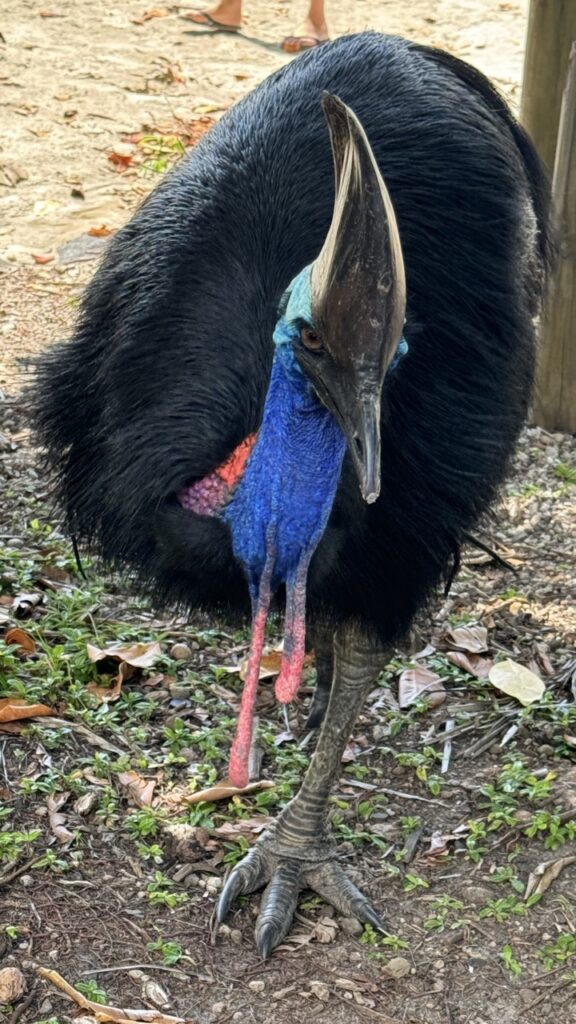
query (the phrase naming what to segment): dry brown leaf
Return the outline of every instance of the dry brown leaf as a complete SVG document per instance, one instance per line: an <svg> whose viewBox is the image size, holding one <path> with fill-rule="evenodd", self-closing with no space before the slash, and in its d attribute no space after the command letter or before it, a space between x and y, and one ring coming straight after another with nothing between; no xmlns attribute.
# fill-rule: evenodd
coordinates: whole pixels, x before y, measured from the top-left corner
<svg viewBox="0 0 576 1024"><path fill-rule="evenodd" d="M32 636L24 630L15 626L7 631L4 638L6 644L17 646L20 654L28 655L36 653L36 644Z"/></svg>
<svg viewBox="0 0 576 1024"><path fill-rule="evenodd" d="M452 664L473 676L477 678L487 678L494 662L489 659L484 658L478 654L470 653L466 653L462 651L448 651L446 657Z"/></svg>
<svg viewBox="0 0 576 1024"><path fill-rule="evenodd" d="M320 944L327 944L333 942L336 938L338 930L337 922L332 918L324 917L315 923L313 930L313 936Z"/></svg>
<svg viewBox="0 0 576 1024"><path fill-rule="evenodd" d="M91 644L87 644L88 657L92 662L97 663L110 658L118 662L125 662L131 666L143 669L153 667L162 655L160 644L156 642L136 643L128 646L116 645L101 649L97 648Z"/></svg>
<svg viewBox="0 0 576 1024"><path fill-rule="evenodd" d="M50 794L46 801L50 826L51 830L59 842L64 845L70 843L74 838L74 834L65 827L67 816L61 813L60 810L68 800L70 796L70 792L61 792L54 794Z"/></svg>
<svg viewBox="0 0 576 1024"><path fill-rule="evenodd" d="M154 789L157 784L157 779L145 780L136 771L128 771L117 774L118 783L126 790L128 796L132 802L139 807L152 806Z"/></svg>
<svg viewBox="0 0 576 1024"><path fill-rule="evenodd" d="M107 157L110 163L113 164L118 173L122 173L128 169L132 163L134 158L134 152L129 149L127 144L125 145L119 144L116 149L108 152Z"/></svg>
<svg viewBox="0 0 576 1024"><path fill-rule="evenodd" d="M15 697L0 698L0 723L8 723L41 716L50 716L54 714L53 710L47 706L42 704L28 704L23 699Z"/></svg>
<svg viewBox="0 0 576 1024"><path fill-rule="evenodd" d="M24 976L18 968L14 967L7 967L0 970L0 1004L5 1005L17 1002L26 991L26 981Z"/></svg>
<svg viewBox="0 0 576 1024"><path fill-rule="evenodd" d="M405 670L400 677L398 687L398 699L400 708L407 708L418 699L425 699L427 704L431 707L436 707L446 699L447 694L440 676L424 667L419 666L415 668Z"/></svg>
<svg viewBox="0 0 576 1024"><path fill-rule="evenodd" d="M131 666L124 662L121 662L118 669L118 673L114 680L108 685L99 682L93 681L87 684L86 689L104 703L109 703L118 700L121 694L123 682L134 674L135 669Z"/></svg>
<svg viewBox="0 0 576 1024"><path fill-rule="evenodd" d="M486 651L488 647L488 632L486 628L478 625L468 626L456 627L447 631L447 637L457 648L472 653L481 653Z"/></svg>
<svg viewBox="0 0 576 1024"><path fill-rule="evenodd" d="M273 651L263 655L260 661L259 679L271 678L279 674L282 660L282 651ZM239 669L240 678L245 682L248 666L248 658L244 658L240 664Z"/></svg>
<svg viewBox="0 0 576 1024"><path fill-rule="evenodd" d="M541 862L529 876L524 895L524 899L528 899L531 895L540 895L544 893L565 867L576 862L576 857L574 854L553 860Z"/></svg>
<svg viewBox="0 0 576 1024"><path fill-rule="evenodd" d="M233 785L230 781L226 779L207 789L183 795L182 802L188 804L192 804L200 802L211 802L229 798L233 796L258 791L264 789L274 788L274 784L272 781L264 780L248 783L247 786L240 788Z"/></svg>
<svg viewBox="0 0 576 1024"><path fill-rule="evenodd" d="M102 225L98 227L92 227L88 230L87 234L92 237L106 237L112 234L112 230L105 225Z"/></svg>
<svg viewBox="0 0 576 1024"><path fill-rule="evenodd" d="M254 838L264 830L273 824L274 819L269 816L261 815L245 819L238 819L224 823L213 830L213 835L223 839L235 840L239 836L243 836L249 839Z"/></svg>
<svg viewBox="0 0 576 1024"><path fill-rule="evenodd" d="M511 659L506 659L493 665L489 673L489 679L494 687L504 693L517 699L523 706L527 706L541 699L545 691L545 684L535 673Z"/></svg>

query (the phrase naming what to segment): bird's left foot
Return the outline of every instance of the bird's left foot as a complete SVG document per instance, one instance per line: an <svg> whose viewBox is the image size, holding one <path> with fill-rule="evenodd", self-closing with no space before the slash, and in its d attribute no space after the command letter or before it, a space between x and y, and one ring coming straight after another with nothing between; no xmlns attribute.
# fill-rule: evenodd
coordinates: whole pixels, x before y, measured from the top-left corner
<svg viewBox="0 0 576 1024"><path fill-rule="evenodd" d="M335 846L324 840L315 845L296 847L283 844L274 833L265 833L251 851L233 870L227 881L219 900L217 910L218 921L223 922L234 900L240 895L250 893L266 886L255 930L256 945L261 956L265 960L289 932L301 889L311 889L347 917L354 917L383 931L383 924L369 901L348 877L338 862Z"/></svg>

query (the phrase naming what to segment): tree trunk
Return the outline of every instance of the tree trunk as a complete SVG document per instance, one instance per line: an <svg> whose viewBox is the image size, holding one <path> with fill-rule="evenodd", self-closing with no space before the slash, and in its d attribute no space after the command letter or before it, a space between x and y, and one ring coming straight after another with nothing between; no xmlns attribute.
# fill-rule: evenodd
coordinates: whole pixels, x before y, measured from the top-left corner
<svg viewBox="0 0 576 1024"><path fill-rule="evenodd" d="M576 38L576 0L531 0L524 68L520 119L530 135L543 161L551 173L554 163L562 95L571 44Z"/></svg>
<svg viewBox="0 0 576 1024"><path fill-rule="evenodd" d="M553 191L555 202L555 224L559 247L558 264L548 286L542 321L541 344L533 418L538 425L552 431L576 432L576 41L570 51L568 73L562 104L553 181ZM572 1L576 11L576 0Z"/></svg>

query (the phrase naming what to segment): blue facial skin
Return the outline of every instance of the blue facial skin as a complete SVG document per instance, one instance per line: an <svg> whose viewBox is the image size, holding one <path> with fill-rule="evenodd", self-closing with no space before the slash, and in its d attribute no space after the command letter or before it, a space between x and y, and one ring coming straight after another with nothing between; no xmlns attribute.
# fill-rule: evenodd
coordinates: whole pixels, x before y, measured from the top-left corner
<svg viewBox="0 0 576 1024"><path fill-rule="evenodd" d="M302 320L313 327L310 294L311 267L306 267L293 281L288 291L286 308L274 331L275 355L260 431L243 476L231 500L221 514L230 526L235 554L245 569L252 601L257 601L260 582L268 554L273 558L271 585L272 592L282 583L293 579L299 566L308 561L322 536L333 504L346 445L343 433L334 416L321 404L295 359L293 345L298 336Z"/></svg>

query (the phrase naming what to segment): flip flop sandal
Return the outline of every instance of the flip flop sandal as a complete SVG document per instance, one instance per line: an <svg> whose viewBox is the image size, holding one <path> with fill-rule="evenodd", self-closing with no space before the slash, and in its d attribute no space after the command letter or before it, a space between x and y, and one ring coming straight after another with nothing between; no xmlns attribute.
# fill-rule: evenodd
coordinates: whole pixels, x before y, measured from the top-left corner
<svg viewBox="0 0 576 1024"><path fill-rule="evenodd" d="M231 33L237 33L241 31L242 27L241 25L236 26L220 23L209 14L203 11L199 11L188 14L179 15L181 19L200 28L209 28L217 31ZM195 20L201 18L204 20Z"/></svg>
<svg viewBox="0 0 576 1024"><path fill-rule="evenodd" d="M291 53L298 53L322 45L330 40L321 40L314 36L310 35L302 36L288 36L284 38L281 44L281 48L284 52Z"/></svg>

